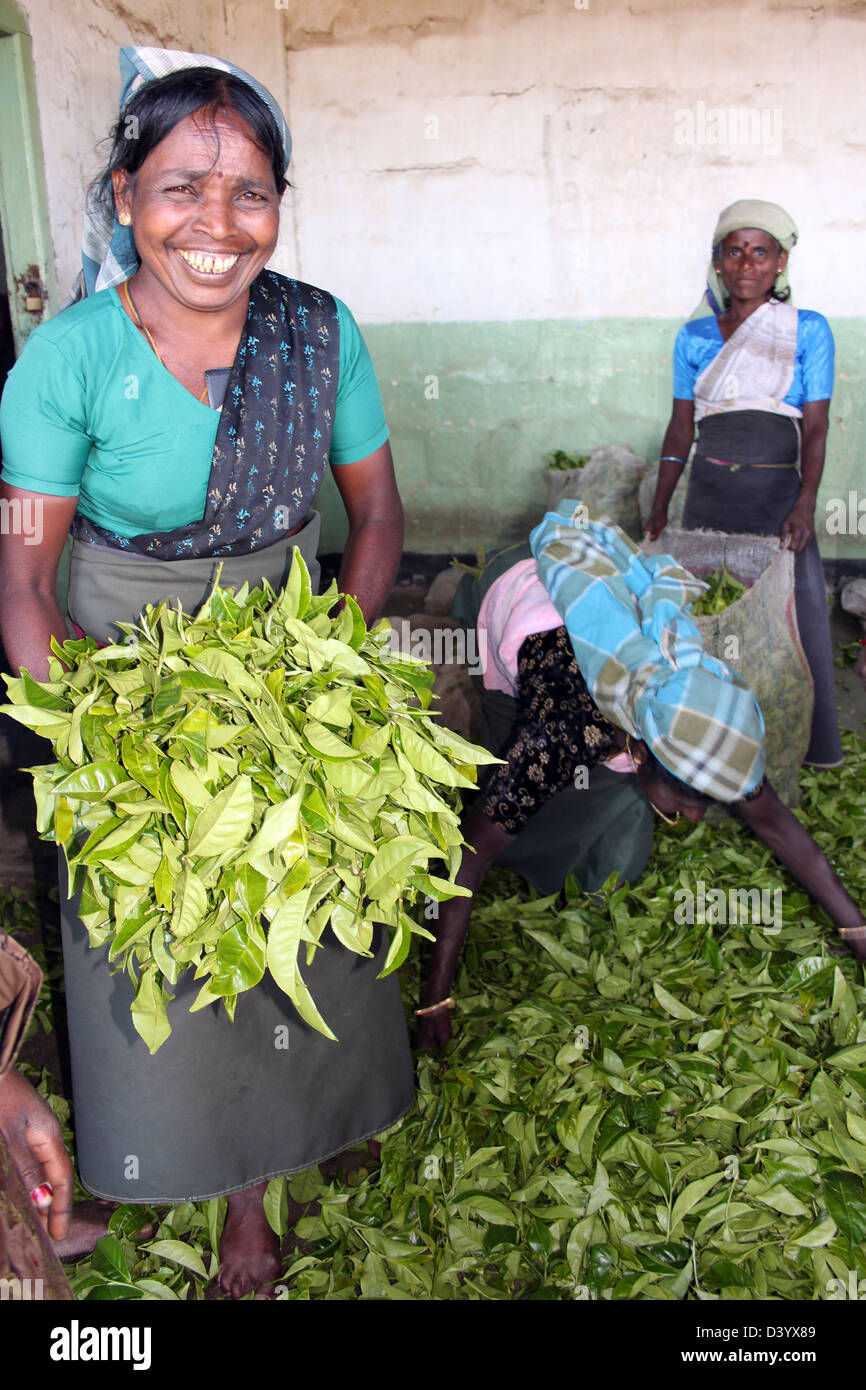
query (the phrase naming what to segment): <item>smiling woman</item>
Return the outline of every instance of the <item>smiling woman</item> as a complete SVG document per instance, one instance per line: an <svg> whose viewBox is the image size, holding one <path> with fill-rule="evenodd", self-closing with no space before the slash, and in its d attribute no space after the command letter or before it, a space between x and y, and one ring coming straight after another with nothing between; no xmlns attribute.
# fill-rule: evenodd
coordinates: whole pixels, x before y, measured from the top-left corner
<svg viewBox="0 0 866 1390"><path fill-rule="evenodd" d="M279 195L266 154L238 117L202 110L185 117L149 154L138 171L114 170L112 176L119 222L133 227L141 267L122 287L127 311L174 377L203 400L207 395L207 369L232 364L247 315L249 287L274 252L279 228ZM208 337L202 339L198 318L203 311L211 315Z"/></svg>
<svg viewBox="0 0 866 1390"><path fill-rule="evenodd" d="M68 600L70 618L83 633L108 641L147 604L167 598L194 613L222 564L223 587L267 581L281 589L297 547L317 580L318 515L310 509L330 464L347 509L350 526L339 588L356 596L368 622L377 619L399 561L403 524L379 390L367 349L348 308L328 293L266 269L276 244L290 145L286 123L273 97L245 73L204 55L126 48L121 55L124 89L108 169L89 194L79 301L33 333L7 384L2 403L3 492L8 499L38 499L45 522L40 546L8 535L0 552L0 628L11 664L45 678L51 637L67 637L55 590L58 560L71 525L74 538ZM410 1106L413 1090L406 1028L396 979L378 981L388 943L378 927L368 960L354 957L326 939L305 978L339 1025L339 1046L306 1027L280 989L263 989L240 1003L234 1024L214 1007L188 1014L154 1058L129 1024L130 981L111 974L103 951L90 950L75 899L62 909L77 1148L82 1182L97 1195L123 1201L170 1202L228 1195L220 1274L225 1291L240 1297L278 1275L277 1248L261 1203L268 1179L302 1168L388 1127ZM188 972L178 980L177 997L191 1002L199 988Z"/></svg>
<svg viewBox="0 0 866 1390"><path fill-rule="evenodd" d="M132 281L143 310L160 316L165 337L183 346L187 318L183 309L218 314L217 344L234 356L246 314L248 288L274 252L279 228L279 200L285 188L282 142L278 140L275 124L248 86L227 74L211 78L204 69L191 78L186 72L162 79L158 108L148 107L144 127L136 107L148 101L147 88L132 99L116 129L114 147L102 185L110 178L120 224L132 227L141 266ZM180 367L188 376L195 364L183 362ZM205 351L217 345L200 344Z"/></svg>

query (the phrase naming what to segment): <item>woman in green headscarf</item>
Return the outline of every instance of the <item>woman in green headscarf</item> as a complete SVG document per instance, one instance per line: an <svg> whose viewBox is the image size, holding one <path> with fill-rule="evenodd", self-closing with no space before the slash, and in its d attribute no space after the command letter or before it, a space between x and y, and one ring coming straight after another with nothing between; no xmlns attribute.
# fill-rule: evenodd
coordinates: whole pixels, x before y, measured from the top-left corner
<svg viewBox="0 0 866 1390"><path fill-rule="evenodd" d="M806 763L826 768L842 761L835 697L832 651L822 566L814 531L814 509L824 464L830 400L833 386L834 342L825 317L812 311L795 309L789 300L788 257L799 236L794 220L777 204L743 199L724 209L716 226L705 294L688 322L679 331L674 347L674 407L663 443L656 494L645 532L653 540L667 524L667 508L698 431L683 519L685 528L776 535L796 553L795 579L798 626L814 684L814 712Z"/></svg>

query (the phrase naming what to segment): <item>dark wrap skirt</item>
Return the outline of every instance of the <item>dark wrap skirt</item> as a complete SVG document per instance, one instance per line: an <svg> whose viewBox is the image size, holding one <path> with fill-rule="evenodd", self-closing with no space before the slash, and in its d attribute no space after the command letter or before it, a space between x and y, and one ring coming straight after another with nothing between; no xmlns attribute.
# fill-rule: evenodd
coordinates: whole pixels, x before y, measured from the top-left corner
<svg viewBox="0 0 866 1390"><path fill-rule="evenodd" d="M800 440L794 419L762 411L738 411L705 417L701 422L686 497L682 524L686 530L709 529L735 534L779 535L785 519L797 499L801 482L797 464ZM798 627L814 685L814 705L811 738L805 762L832 765L843 760L836 701L832 645L823 569L817 542L814 538L795 560L795 596Z"/></svg>
<svg viewBox="0 0 866 1390"><path fill-rule="evenodd" d="M92 1194L124 1202L170 1203L211 1198L309 1166L393 1125L412 1103L414 1084L404 1011L396 976L376 980L387 953L387 931L379 927L368 959L349 952L327 930L313 964L301 970L319 1008L340 1040L336 1044L308 1027L270 976L238 998L234 1024L220 1003L190 1015L188 1009L201 987L189 969L180 978L169 1011L172 1034L153 1057L134 1029L129 1015L134 987L126 974L111 974L106 948L92 949L73 902L66 899L66 876L61 854L61 913L78 1163L82 1182ZM163 562L81 547L73 557L69 615L94 636L112 638L111 621L134 621L143 604L171 593L193 612L209 588L213 560ZM267 578L276 589L283 584L296 544L314 573L318 516L294 536L255 554L224 561L221 584L234 586Z"/></svg>
<svg viewBox="0 0 866 1390"><path fill-rule="evenodd" d="M498 865L526 879L540 894L558 892L569 874L576 876L584 892L596 892L615 871L618 883L636 882L644 871L652 849L652 810L637 786L636 776L613 772L599 763L588 768L588 786L567 785L543 802L498 861ZM502 692L485 690L480 677L472 677L481 699L482 717L480 741L494 754L500 754L511 742L522 717L519 700ZM467 574L459 586L451 614L466 628L474 628L483 597L492 583L511 566L532 556L527 543L508 548L490 561L479 580ZM481 786L482 797L497 772L496 766L486 769Z"/></svg>

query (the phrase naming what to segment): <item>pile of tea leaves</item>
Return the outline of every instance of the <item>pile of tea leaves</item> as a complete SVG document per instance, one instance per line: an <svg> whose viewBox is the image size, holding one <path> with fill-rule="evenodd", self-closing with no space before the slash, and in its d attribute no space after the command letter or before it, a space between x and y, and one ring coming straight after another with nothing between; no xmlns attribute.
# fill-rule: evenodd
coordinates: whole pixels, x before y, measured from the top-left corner
<svg viewBox="0 0 866 1390"><path fill-rule="evenodd" d="M267 1208L273 1226L284 1237L281 1300L823 1299L848 1297L866 1272L866 991L862 966L839 951L839 939L822 914L739 820L659 827L652 861L639 884L587 898L573 882L556 897L539 898L503 872L491 875L480 896L455 992L455 1039L444 1059L419 1053L417 1102L398 1128L383 1139L380 1166L362 1154L362 1166L324 1179L316 1169L269 1184ZM214 1298L215 1248L226 1206L221 1200L159 1211L121 1206L112 1218L113 1233L71 1275L78 1298ZM845 734L846 765L827 774L803 771L801 816L859 901L866 901L862 789L866 772L866 742ZM706 922L700 909L701 886L764 890L774 920ZM404 980L408 1006L417 1001L417 964ZM159 1225L152 1240L136 1240L133 1233L154 1216Z"/></svg>
<svg viewBox="0 0 866 1390"><path fill-rule="evenodd" d="M71 895L80 890L78 913L94 949L107 944L109 958L133 980L132 1023L153 1054L172 1032L167 1009L180 976L191 966L202 984L189 1012L221 1001L232 1020L238 996L271 975L309 1026L336 1040L302 977L301 960L309 964L328 925L342 947L368 957L377 922L388 927L391 942L381 975L403 963L414 935L428 933L405 909L419 899L439 901L464 892L452 883L461 859L458 788L475 787L475 765L497 761L428 716L433 673L422 663L394 657L387 621L368 632L360 607L334 585L314 596L305 562L296 549L288 581L278 595L271 588L224 590L217 584L193 618L163 603L146 607L139 626L118 624L128 641L100 646L92 637L52 644L49 681L5 677L10 703L0 710L52 742L57 761L33 769L38 831L64 848Z"/></svg>

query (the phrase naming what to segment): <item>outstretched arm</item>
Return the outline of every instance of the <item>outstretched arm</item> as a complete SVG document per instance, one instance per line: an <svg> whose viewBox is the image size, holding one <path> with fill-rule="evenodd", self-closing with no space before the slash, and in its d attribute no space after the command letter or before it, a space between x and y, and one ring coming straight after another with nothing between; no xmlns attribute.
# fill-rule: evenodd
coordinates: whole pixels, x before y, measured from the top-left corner
<svg viewBox="0 0 866 1390"><path fill-rule="evenodd" d="M738 813L832 919L840 930L848 932L846 943L859 959L866 959L866 930L856 933L854 929L865 926L863 914L843 886L826 857L809 833L779 799L768 781L760 794L752 800L735 803L735 808Z"/></svg>
<svg viewBox="0 0 866 1390"><path fill-rule="evenodd" d="M483 813L480 803L476 804L463 825L465 844L461 866L455 878L456 885L469 889L473 896L453 898L441 905L435 928L436 943L430 954L422 1003L424 1007L435 1006L449 997L474 902L474 895L494 863L516 836L501 829ZM420 1048L443 1048L451 1036L449 1011L444 1007L419 1018L415 1045Z"/></svg>

